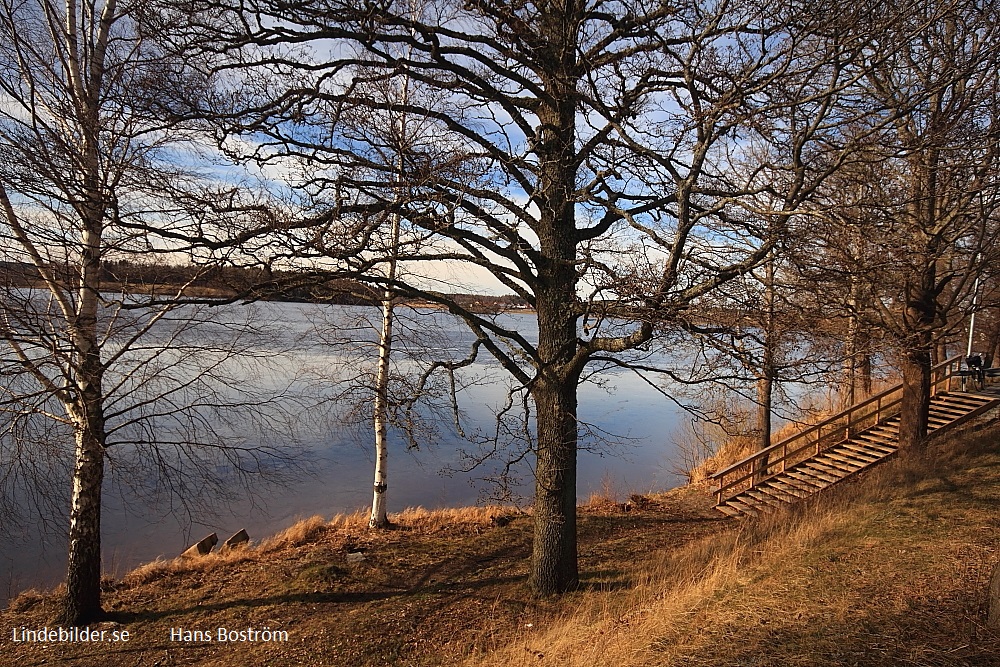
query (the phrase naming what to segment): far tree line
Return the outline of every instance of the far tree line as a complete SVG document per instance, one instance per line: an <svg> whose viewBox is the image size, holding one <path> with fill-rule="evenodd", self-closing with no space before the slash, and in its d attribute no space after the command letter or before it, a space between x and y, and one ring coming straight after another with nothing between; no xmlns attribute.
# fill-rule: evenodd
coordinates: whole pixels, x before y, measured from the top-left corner
<svg viewBox="0 0 1000 667"><path fill-rule="evenodd" d="M322 278L296 271L221 265L200 266L181 263L136 263L125 260L105 260L101 268L101 284L106 291L139 294L154 291L161 292L182 289L191 297L198 296L219 301L249 300L276 300L324 304L376 306L380 301L379 293L361 281L346 279L331 279L324 282ZM495 312L526 309L528 304L516 296L467 293L445 295L472 310ZM20 262L0 262L0 283L9 287L32 288L44 287L41 275L34 265ZM52 266L51 271L68 271L67 279L73 279L73 266Z"/></svg>

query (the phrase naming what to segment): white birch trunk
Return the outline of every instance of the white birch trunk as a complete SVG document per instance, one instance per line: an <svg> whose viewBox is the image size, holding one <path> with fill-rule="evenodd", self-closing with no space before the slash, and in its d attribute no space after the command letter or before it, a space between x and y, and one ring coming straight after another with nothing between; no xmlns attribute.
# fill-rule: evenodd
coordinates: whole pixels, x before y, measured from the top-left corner
<svg viewBox="0 0 1000 667"><path fill-rule="evenodd" d="M104 416L103 365L97 327L99 311L104 224L107 202L101 175L100 109L106 51L112 26L118 20L115 0L108 0L100 10L92 52L83 45L79 27L90 28L97 4L89 2L81 9L74 0L66 0L64 45L68 54L68 82L75 106L76 121L82 133L81 151L83 184L86 199L78 207L81 226L78 301L75 311L63 312L67 320L73 348L72 394L66 397L66 407L74 425L76 443L70 514L69 547L67 570L67 593L60 621L70 625L85 625L99 619L103 613L100 600L101 550L101 511L106 439Z"/></svg>
<svg viewBox="0 0 1000 667"><path fill-rule="evenodd" d="M373 416L375 439L375 464L372 508L369 524L369 528L383 528L388 526L387 512L388 464L388 390L394 310L392 288L387 288L383 296L382 307L382 325L380 333ZM389 268L390 280L394 278L396 257L392 257ZM393 216L393 231L394 241L398 234L398 216Z"/></svg>
<svg viewBox="0 0 1000 667"><path fill-rule="evenodd" d="M391 217L391 242L389 262L386 273L387 283L382 302L382 326L380 331L373 412L373 421L375 440L375 463L372 508L369 523L369 529L386 528L389 524L387 516L388 462L388 391L392 345L395 295L393 284L396 278L399 247L401 219L399 214L394 212ZM396 169L396 187L402 187L404 176L404 151L408 148L406 115L404 111L399 120L399 142ZM404 107L409 97L409 80L404 78L399 101Z"/></svg>

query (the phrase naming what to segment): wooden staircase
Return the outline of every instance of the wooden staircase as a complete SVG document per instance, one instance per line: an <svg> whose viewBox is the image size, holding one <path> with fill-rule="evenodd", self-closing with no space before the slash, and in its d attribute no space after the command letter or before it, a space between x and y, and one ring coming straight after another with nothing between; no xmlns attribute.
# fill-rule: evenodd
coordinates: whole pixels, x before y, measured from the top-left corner
<svg viewBox="0 0 1000 667"><path fill-rule="evenodd" d="M884 391L716 473L709 478L718 482L716 509L730 516L754 516L810 496L849 477L891 458L898 450L899 409L902 393L902 384ZM929 436L952 428L1000 404L1000 398L983 393L950 391L959 376L959 356L935 366L932 372L932 396L928 425Z"/></svg>

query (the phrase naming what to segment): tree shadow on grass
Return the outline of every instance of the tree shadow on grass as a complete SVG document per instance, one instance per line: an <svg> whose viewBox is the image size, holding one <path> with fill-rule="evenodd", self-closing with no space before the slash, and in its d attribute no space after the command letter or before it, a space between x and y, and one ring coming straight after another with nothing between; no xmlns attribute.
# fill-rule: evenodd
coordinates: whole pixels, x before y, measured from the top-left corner
<svg viewBox="0 0 1000 667"><path fill-rule="evenodd" d="M476 576L482 569L482 562L493 562L518 556L520 551L519 546L509 546L497 550L485 557L472 561L459 557L437 563L425 569L414 584L366 591L326 591L292 592L268 596L240 598L160 610L124 611L110 613L109 619L123 624L155 621L188 614L228 610L235 608L254 608L292 604L361 604L399 598L432 595L446 596L453 595L469 595L482 590L500 586L509 588L526 581L526 574L521 573L499 576Z"/></svg>

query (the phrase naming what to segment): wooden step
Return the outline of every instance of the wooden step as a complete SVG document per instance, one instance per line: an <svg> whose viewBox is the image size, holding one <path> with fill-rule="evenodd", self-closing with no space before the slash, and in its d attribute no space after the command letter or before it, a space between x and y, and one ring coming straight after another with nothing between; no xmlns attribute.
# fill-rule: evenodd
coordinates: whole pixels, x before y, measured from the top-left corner
<svg viewBox="0 0 1000 667"><path fill-rule="evenodd" d="M819 482L832 483L840 480L839 476L830 475L822 471L807 467L803 464L798 464L794 470L786 471L786 474L795 474L795 473L807 475L817 479Z"/></svg>
<svg viewBox="0 0 1000 667"><path fill-rule="evenodd" d="M898 437L898 430L890 430L879 427L874 427L857 434L857 435L880 439L892 442L895 442Z"/></svg>
<svg viewBox="0 0 1000 667"><path fill-rule="evenodd" d="M873 451L885 454L895 451L898 447L898 440L887 441L881 438L875 438L866 433L862 433L855 436L849 443L859 447L863 447ZM844 446L849 446L846 442Z"/></svg>
<svg viewBox="0 0 1000 667"><path fill-rule="evenodd" d="M899 424L894 424L881 423L873 426L862 432L872 432L879 433L894 437L899 433Z"/></svg>
<svg viewBox="0 0 1000 667"><path fill-rule="evenodd" d="M856 463L861 466L866 466L879 461L881 457L873 455L863 454L845 449L841 449L839 445L838 447L824 452L828 456L842 460L846 463Z"/></svg>
<svg viewBox="0 0 1000 667"><path fill-rule="evenodd" d="M989 401L979 396L950 394L944 397L937 397L932 400L932 405L939 405L951 407L968 411L976 408Z"/></svg>
<svg viewBox="0 0 1000 667"><path fill-rule="evenodd" d="M815 463L811 459L803 462L796 467L797 470L801 470L825 480L831 483L834 483L844 478L847 474L846 472L838 469L832 468Z"/></svg>
<svg viewBox="0 0 1000 667"><path fill-rule="evenodd" d="M800 495L789 492L770 484L765 484L755 488L760 491L771 495L780 501L787 504L795 501L807 495L800 491Z"/></svg>
<svg viewBox="0 0 1000 667"><path fill-rule="evenodd" d="M886 448L882 446L877 447L872 443L865 441L855 439L837 446L840 448L866 456L873 457L880 460L897 450L894 448Z"/></svg>
<svg viewBox="0 0 1000 667"><path fill-rule="evenodd" d="M782 474L782 476L778 478L770 480L768 483L784 490L786 489L790 492L797 492L804 495L799 497L811 496L817 489L816 485Z"/></svg>
<svg viewBox="0 0 1000 667"><path fill-rule="evenodd" d="M852 440L851 443L842 446L849 451L855 452L866 456L873 457L880 461L887 456L895 452L897 448L889 448L883 446L876 448L874 444L870 442L861 440Z"/></svg>
<svg viewBox="0 0 1000 667"><path fill-rule="evenodd" d="M939 404L931 403L929 410L931 414L948 414L957 417L961 417L978 408L982 404L976 403L954 404Z"/></svg>
<svg viewBox="0 0 1000 667"><path fill-rule="evenodd" d="M931 414L935 414L948 415L956 417L964 416L968 411L968 409L964 409L960 407L954 407L946 404L932 403L930 409Z"/></svg>
<svg viewBox="0 0 1000 667"><path fill-rule="evenodd" d="M816 460L832 466L838 469L852 472L858 468L865 467L868 463L848 458L838 454L830 449L815 458Z"/></svg>
<svg viewBox="0 0 1000 667"><path fill-rule="evenodd" d="M744 514L751 516L757 516L762 513L759 508L748 503L742 496L739 500L733 499L726 501L726 504Z"/></svg>
<svg viewBox="0 0 1000 667"><path fill-rule="evenodd" d="M743 513L736 509L731 507L727 503L724 503L716 505L716 509L730 517L737 517L744 516Z"/></svg>
<svg viewBox="0 0 1000 667"><path fill-rule="evenodd" d="M771 480L769 483L771 487L798 499L804 498L812 495L815 489L811 486L807 491L790 483L786 480L779 481Z"/></svg>
<svg viewBox="0 0 1000 667"><path fill-rule="evenodd" d="M784 505L784 502L769 495L756 488L745 491L743 495L748 497L762 504L772 507L780 507Z"/></svg>
<svg viewBox="0 0 1000 667"><path fill-rule="evenodd" d="M804 484L811 485L813 493L824 488L830 484L827 482L811 475L795 470L788 470L783 474L786 476L794 479Z"/></svg>
<svg viewBox="0 0 1000 667"><path fill-rule="evenodd" d="M819 456L808 459L801 464L829 474L839 479L861 466L858 466L852 469L842 464L839 465L834 462L827 460L825 461Z"/></svg>

